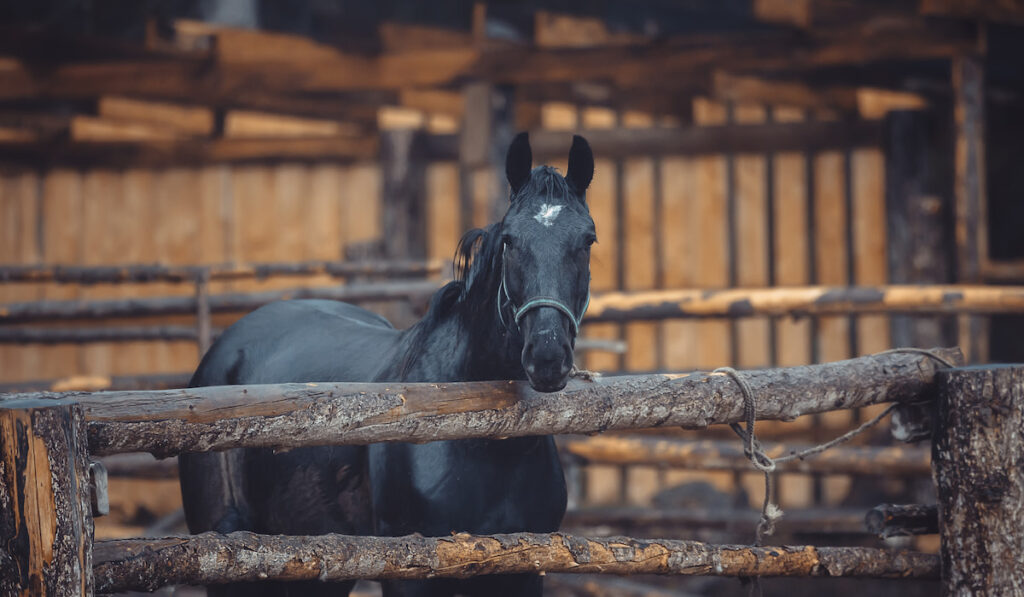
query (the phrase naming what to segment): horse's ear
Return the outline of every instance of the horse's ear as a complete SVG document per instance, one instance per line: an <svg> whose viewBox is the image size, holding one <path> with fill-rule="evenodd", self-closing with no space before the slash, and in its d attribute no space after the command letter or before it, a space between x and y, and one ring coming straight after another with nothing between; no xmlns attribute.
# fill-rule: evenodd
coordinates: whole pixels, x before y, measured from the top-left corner
<svg viewBox="0 0 1024 597"><path fill-rule="evenodd" d="M594 160L592 151L586 139L578 135L574 135L572 145L569 154L566 178L581 195L586 190L592 180L594 171Z"/></svg>
<svg viewBox="0 0 1024 597"><path fill-rule="evenodd" d="M521 132L511 141L506 160L506 175L514 195L529 179L532 165L532 153L527 132Z"/></svg>

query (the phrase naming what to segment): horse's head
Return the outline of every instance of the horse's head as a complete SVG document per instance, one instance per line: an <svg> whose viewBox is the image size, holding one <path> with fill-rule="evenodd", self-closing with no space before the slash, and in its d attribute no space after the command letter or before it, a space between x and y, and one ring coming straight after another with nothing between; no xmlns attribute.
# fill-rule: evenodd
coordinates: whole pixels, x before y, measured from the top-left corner
<svg viewBox="0 0 1024 597"><path fill-rule="evenodd" d="M511 187L511 204L502 222L502 280L498 294L498 309L504 323L511 331L521 334L524 346L521 361L532 387L539 391L556 391L564 388L573 365L573 349L580 322L589 300L590 265L590 247L596 241L595 226L585 202L585 192L593 176L594 165L592 151L584 138L575 135L569 155L568 169L564 177L552 168L544 166L532 169L532 156L527 133L520 133L510 145L506 163L506 174Z"/></svg>

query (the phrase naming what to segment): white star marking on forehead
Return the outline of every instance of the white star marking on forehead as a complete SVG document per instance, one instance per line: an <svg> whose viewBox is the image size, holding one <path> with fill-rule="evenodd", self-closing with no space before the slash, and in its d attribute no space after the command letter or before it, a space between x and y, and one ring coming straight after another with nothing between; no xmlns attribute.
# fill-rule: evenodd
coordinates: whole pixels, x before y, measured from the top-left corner
<svg viewBox="0 0 1024 597"><path fill-rule="evenodd" d="M540 210L533 218L546 227L549 227L553 225L554 221L558 216L564 205L550 205L545 203L541 205Z"/></svg>

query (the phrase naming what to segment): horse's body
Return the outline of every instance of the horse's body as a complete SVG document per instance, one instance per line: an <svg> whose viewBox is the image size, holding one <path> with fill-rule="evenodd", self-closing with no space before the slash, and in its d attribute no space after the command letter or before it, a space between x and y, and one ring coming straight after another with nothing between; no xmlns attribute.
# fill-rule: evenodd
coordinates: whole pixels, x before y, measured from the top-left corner
<svg viewBox="0 0 1024 597"><path fill-rule="evenodd" d="M566 179L548 167L530 171L529 144L522 134L511 147L507 168L513 191L512 206L502 223L467 234L460 245L461 266L456 280L435 293L425 318L408 330L397 331L382 317L346 303L311 300L277 302L253 312L231 327L211 348L192 379L191 386L319 381L457 381L527 379L538 391L558 390L565 384L572 361L571 349L586 300L593 226L582 197L594 169L589 148L581 138L575 141ZM565 483L552 437L445 441L419 445L399 443L296 449L283 453L254 449L182 456L180 468L187 519L191 532L247 530L279 534L321 534L325 533L444 536L456 531L487 534L519 531L550 532L558 529L566 505ZM518 575L457 581L439 580L385 584L385 595L540 595L540 576ZM352 583L267 583L222 589L227 594L346 594Z"/></svg>

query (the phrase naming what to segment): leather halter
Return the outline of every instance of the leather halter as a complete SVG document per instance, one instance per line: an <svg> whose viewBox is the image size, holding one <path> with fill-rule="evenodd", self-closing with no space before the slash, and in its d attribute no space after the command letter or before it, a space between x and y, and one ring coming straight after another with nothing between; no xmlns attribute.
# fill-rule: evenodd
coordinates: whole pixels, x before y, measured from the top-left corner
<svg viewBox="0 0 1024 597"><path fill-rule="evenodd" d="M501 277L496 304L499 320L508 331L514 331L518 332L520 320L530 311L542 307L552 307L564 314L572 324L573 338L578 335L583 316L589 306L591 297L589 286L585 305L578 316L561 300L551 297L540 296L529 299L522 305L517 307L513 302L508 292L505 277L505 259L503 246L502 253L502 264ZM503 313L503 299L513 310L513 322L517 329L513 330L505 320Z"/></svg>

